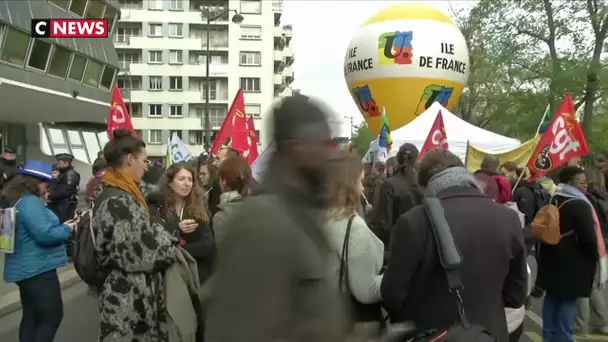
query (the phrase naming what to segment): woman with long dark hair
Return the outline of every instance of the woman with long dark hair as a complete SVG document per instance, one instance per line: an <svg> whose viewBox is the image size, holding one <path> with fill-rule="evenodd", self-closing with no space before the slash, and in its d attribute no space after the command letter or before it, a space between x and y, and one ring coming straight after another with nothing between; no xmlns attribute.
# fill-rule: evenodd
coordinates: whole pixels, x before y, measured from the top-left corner
<svg viewBox="0 0 608 342"><path fill-rule="evenodd" d="M15 241L14 252L5 255L4 282L18 284L22 308L22 317L19 329L19 341L24 342L52 342L62 320L63 314L62 295L56 269L67 264L67 258L65 245L75 228L76 221L70 220L62 224L54 213L46 207L43 197L47 190L49 182L52 182L52 165L39 161L27 161L22 169L18 170L18 174L7 183L2 193L3 202L6 207L15 207L16 211L14 230ZM3 227L3 229L13 229L13 227ZM8 221L3 218L4 224Z"/></svg>
<svg viewBox="0 0 608 342"><path fill-rule="evenodd" d="M214 261L216 248L213 233L210 228L208 212L204 202L203 191L196 176L195 170L186 163L174 163L166 170L159 183L159 191L148 196L148 202L152 216L160 217L166 222L165 227L169 233L179 240L182 246L197 262L200 280L201 284L209 278Z"/></svg>

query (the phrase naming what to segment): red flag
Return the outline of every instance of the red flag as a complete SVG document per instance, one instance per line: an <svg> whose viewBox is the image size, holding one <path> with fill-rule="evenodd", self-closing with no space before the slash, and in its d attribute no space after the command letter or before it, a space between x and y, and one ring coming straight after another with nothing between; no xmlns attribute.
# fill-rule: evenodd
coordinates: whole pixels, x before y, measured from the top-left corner
<svg viewBox="0 0 608 342"><path fill-rule="evenodd" d="M242 89L239 89L214 141L210 151L211 155L217 155L218 150L222 147L229 147L236 150L241 154L249 150L247 120L245 112L244 98Z"/></svg>
<svg viewBox="0 0 608 342"><path fill-rule="evenodd" d="M536 180L569 161L570 159L583 156L589 153L589 149L580 125L576 118L575 110L571 94L566 94L564 99L558 110L553 116L547 130L542 136L532 156L527 165L534 176L529 180Z"/></svg>
<svg viewBox="0 0 608 342"><path fill-rule="evenodd" d="M131 118L127 109L124 102L124 99L117 85L115 85L113 89L111 100L111 107L108 116L107 125L107 129L108 137L110 140L113 138L113 134L112 134L115 129L123 129L130 130L135 136L136 134L132 122Z"/></svg>
<svg viewBox="0 0 608 342"><path fill-rule="evenodd" d="M247 121L248 132L249 136L249 149L248 153L246 157L249 165L251 166L258 157L259 156L258 147L258 138L256 133L254 121L253 116L250 115Z"/></svg>
<svg viewBox="0 0 608 342"><path fill-rule="evenodd" d="M422 160L428 151L439 149L449 149L449 146L446 133L442 115L441 110L438 113L429 133L423 145L419 154L418 160Z"/></svg>

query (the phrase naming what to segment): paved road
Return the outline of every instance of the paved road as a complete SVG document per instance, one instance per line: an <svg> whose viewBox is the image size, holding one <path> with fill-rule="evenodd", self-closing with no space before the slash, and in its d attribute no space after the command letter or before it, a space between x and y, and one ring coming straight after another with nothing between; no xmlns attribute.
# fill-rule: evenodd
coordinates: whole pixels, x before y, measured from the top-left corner
<svg viewBox="0 0 608 342"><path fill-rule="evenodd" d="M97 337L99 317L96 301L96 299L88 295L86 286L82 283L63 291L64 309L64 315L63 320L57 335L54 341L61 342L97 342ZM5 342L18 342L18 327L21 316L19 311L0 320L0 341Z"/></svg>
<svg viewBox="0 0 608 342"><path fill-rule="evenodd" d="M56 337L55 341L60 342L97 342L98 320L98 312L96 300L87 294L86 288L83 284L79 284L63 292L64 306L64 319ZM532 312L528 313L528 317L524 323L525 333L520 342L541 342L540 325L540 301L537 300L532 303ZM18 342L18 327L21 316L19 311L0 320L0 341L5 342ZM582 342L591 341L608 341L608 337L596 335L584 337L576 340Z"/></svg>

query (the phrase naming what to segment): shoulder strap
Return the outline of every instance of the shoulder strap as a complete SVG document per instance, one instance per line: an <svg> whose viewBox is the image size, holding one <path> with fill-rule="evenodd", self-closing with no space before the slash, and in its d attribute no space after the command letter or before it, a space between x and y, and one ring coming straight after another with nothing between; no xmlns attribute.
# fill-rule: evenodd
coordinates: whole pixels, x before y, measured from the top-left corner
<svg viewBox="0 0 608 342"><path fill-rule="evenodd" d="M444 210L439 199L435 197L426 197L422 199L422 203L428 216L433 234L434 240L436 244L440 263L445 272L448 284L449 291L455 295L461 324L466 328L470 325L465 315L462 296L463 286L460 276L459 270L462 263L462 257L456 245L450 228L445 217Z"/></svg>
<svg viewBox="0 0 608 342"><path fill-rule="evenodd" d="M558 207L558 209L561 209L563 206L565 204L572 201L576 200L576 198L570 198L561 203Z"/></svg>
<svg viewBox="0 0 608 342"><path fill-rule="evenodd" d="M345 235L342 249L341 258L339 277L339 288L341 292L343 288L343 285L348 294L350 294L350 288L348 280L348 252L349 248L348 248L352 223L356 215L351 215L348 221Z"/></svg>

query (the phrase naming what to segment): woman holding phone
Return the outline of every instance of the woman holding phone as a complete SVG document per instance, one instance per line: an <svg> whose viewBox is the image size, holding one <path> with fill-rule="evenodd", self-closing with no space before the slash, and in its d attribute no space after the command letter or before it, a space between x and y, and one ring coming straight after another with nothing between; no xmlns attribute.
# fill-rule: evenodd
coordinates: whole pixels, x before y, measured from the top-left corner
<svg viewBox="0 0 608 342"><path fill-rule="evenodd" d="M19 329L19 341L24 342L52 342L62 320L63 314L63 303L57 269L68 264L65 243L69 238L76 226L76 219L61 223L56 215L46 206L43 198L52 179L52 166L42 161L27 161L22 169L18 170L18 175L11 179L2 192L2 202L8 207L14 207L16 211L16 223L14 252L6 255L4 270L4 282L18 284L22 308L22 317Z"/></svg>

